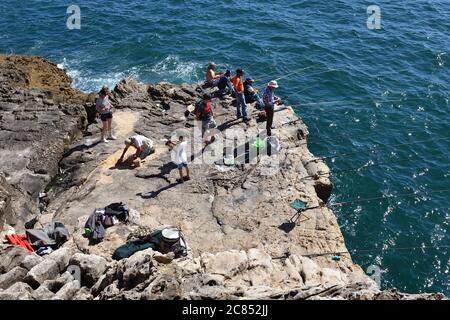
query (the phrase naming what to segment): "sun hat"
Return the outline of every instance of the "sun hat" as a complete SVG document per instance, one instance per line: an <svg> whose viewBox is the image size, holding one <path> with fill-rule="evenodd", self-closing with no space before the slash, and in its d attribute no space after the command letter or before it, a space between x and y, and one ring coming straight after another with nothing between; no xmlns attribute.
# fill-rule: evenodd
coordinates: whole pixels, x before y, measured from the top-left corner
<svg viewBox="0 0 450 320"><path fill-rule="evenodd" d="M271 81L268 83L268 87L277 88L279 87L277 81L273 80L274 81Z"/></svg>
<svg viewBox="0 0 450 320"><path fill-rule="evenodd" d="M245 81L248 82L253 81L255 80L251 77L247 77Z"/></svg>
<svg viewBox="0 0 450 320"><path fill-rule="evenodd" d="M279 86L277 82L278 81L273 80L274 81L270 81L268 84L268 87L276 88L280 87Z"/></svg>
<svg viewBox="0 0 450 320"><path fill-rule="evenodd" d="M179 241L180 237L180 232L178 229L174 228L166 228L162 230L162 239L167 242L175 242Z"/></svg>

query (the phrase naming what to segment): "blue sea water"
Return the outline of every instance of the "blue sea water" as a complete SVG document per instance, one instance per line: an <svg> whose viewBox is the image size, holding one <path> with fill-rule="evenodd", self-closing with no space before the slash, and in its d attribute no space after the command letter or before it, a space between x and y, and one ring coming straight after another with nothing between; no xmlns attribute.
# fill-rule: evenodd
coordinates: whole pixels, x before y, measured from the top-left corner
<svg viewBox="0 0 450 320"><path fill-rule="evenodd" d="M175 0L153 1L136 0L124 1L48 1L0 1L0 53L38 55L49 59L66 69L73 78L75 87L85 91L96 91L105 83L112 86L122 78L132 75L145 82L171 81L177 83L202 81L206 64L213 59L221 69L241 66L263 86L269 79L281 77L293 71L297 72L279 80L279 95L294 106L311 131L310 148L315 155L352 154L327 160L335 174L332 202L379 197L384 199L359 202L334 209L349 249L354 250L353 259L365 269L374 264L382 268L381 283L384 288L393 287L409 292L443 292L450 295L450 249L436 246L449 246L450 192L432 192L450 189L450 166L449 86L450 6L449 0L375 1L381 10L381 30L368 30L366 23L368 6L375 3L360 0L248 1L191 1ZM71 4L78 4L81 10L81 30L70 30L66 28L67 8ZM356 171L337 172L365 165L370 167ZM382 162L388 164L370 166Z"/></svg>

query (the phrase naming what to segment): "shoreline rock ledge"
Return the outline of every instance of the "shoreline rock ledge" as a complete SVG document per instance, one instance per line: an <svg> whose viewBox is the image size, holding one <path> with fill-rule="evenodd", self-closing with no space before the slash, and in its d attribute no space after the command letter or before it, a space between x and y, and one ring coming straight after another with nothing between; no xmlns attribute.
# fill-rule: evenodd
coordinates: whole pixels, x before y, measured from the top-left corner
<svg viewBox="0 0 450 320"><path fill-rule="evenodd" d="M221 162L222 150L217 141L203 152L192 151L192 180L181 184L177 183L178 172L164 143L179 128L191 132L195 125L193 116L185 110L202 96L198 85L161 83L155 84L142 84L131 78L120 81L112 92L111 99L115 109L113 127L118 140L97 144L101 123L96 118L94 108L95 93L87 94L71 88L71 78L54 64L38 57L16 56L0 56L0 230L2 239L6 233L24 233L26 222L35 217L35 229L54 221L62 222L70 231L70 239L60 249L42 257L16 246L0 244L0 299L344 299L447 299L441 294L405 294L392 290L382 291L351 259L350 254L341 254L339 259L332 259L332 252L348 252L334 213L325 206L332 189L328 167L321 161L309 161L315 158L307 148L308 129L289 107L283 106L276 112L274 132L281 146L279 150L274 147L271 156L264 154L255 157L250 150L256 137L264 135L266 125L253 119L248 125L236 120L231 97L215 101L215 119L225 144L236 139L234 166L226 166ZM125 241L130 234L140 228L156 228L161 226L176 226L182 229L189 247L189 256L168 262L157 252L147 249L120 261L113 261L110 254ZM82 236L84 223L93 210L118 201L124 202L132 209L130 222L108 228L103 242L93 246ZM120 156L125 138L136 133L146 135L155 142L155 152L137 169L116 168L115 163ZM288 221L297 212L289 206L297 198L309 206L318 208L302 212L295 225ZM219 157L214 161L197 161L203 157ZM75 265L80 272L79 276L70 272ZM317 179L303 179L317 174Z"/></svg>

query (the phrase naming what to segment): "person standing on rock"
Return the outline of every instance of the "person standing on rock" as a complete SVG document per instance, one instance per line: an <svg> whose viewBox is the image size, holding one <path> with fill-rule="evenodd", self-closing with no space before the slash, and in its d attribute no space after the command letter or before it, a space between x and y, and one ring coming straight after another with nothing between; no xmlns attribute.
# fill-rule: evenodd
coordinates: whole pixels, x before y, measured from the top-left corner
<svg viewBox="0 0 450 320"><path fill-rule="evenodd" d="M136 153L131 157L133 165L139 167L142 160L143 160L148 156L154 152L153 144L152 140L142 135L134 135L125 140L125 147L123 152L118 162L119 164L123 162L123 159L126 153L130 146L132 146L136 149Z"/></svg>
<svg viewBox="0 0 450 320"><path fill-rule="evenodd" d="M112 125L113 111L113 107L109 100L109 96L110 92L108 86L104 85L100 91L99 96L96 101L96 109L99 114L102 121L102 126L101 141L107 143L108 141L107 139L115 140L117 139L112 133Z"/></svg>
<svg viewBox="0 0 450 320"><path fill-rule="evenodd" d="M175 162L177 165L179 171L180 177L181 178L176 180L180 183L190 180L190 171L188 167L187 158L186 148L187 146L187 142L182 134L180 134L178 144L175 143L171 141L167 141L166 145L169 146L170 150L171 150L176 147L176 155ZM186 168L186 177L183 177L183 167Z"/></svg>
<svg viewBox="0 0 450 320"><path fill-rule="evenodd" d="M244 92L244 86L243 82L241 78L245 73L244 72L241 68L236 69L236 74L231 80L234 87L235 92L236 96L236 101L237 117L238 119L242 117L244 122L248 122L250 120L247 115L247 109Z"/></svg>
<svg viewBox="0 0 450 320"><path fill-rule="evenodd" d="M211 95L207 93L203 94L203 99L196 104L195 111L196 118L202 122L202 138L205 139L205 144L207 145L215 140L213 136L209 141L209 137L204 135L209 133L209 129L212 129L216 127L216 123L213 116L213 107Z"/></svg>
<svg viewBox="0 0 450 320"><path fill-rule="evenodd" d="M281 102L280 98L274 95L274 90L279 87L278 86L277 81L269 81L268 85L263 94L264 109L266 114L266 122L267 120L266 126L267 136L269 137L272 135L271 130L276 128L273 126L274 110L274 105Z"/></svg>

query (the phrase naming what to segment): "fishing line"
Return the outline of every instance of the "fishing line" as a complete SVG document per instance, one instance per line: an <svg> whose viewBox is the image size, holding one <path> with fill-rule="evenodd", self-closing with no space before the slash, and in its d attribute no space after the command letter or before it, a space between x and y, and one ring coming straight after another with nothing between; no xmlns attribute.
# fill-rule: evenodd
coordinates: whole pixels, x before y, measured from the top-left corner
<svg viewBox="0 0 450 320"><path fill-rule="evenodd" d="M365 150L370 151L378 150L380 148L389 148L407 145L411 145L423 143L450 139L450 137L443 137L439 138L435 138L431 139L412 142L403 143L390 145L384 145L380 144L374 147L367 148L363 148L358 151L346 153L331 155L320 157L314 158L308 161L305 165L315 161L322 160L333 159L338 158L344 156L352 155L361 153L361 150Z"/></svg>
<svg viewBox="0 0 450 320"><path fill-rule="evenodd" d="M361 253L367 253L377 251L395 251L397 250L412 251L416 249L431 249L450 248L450 246L448 245L438 245L434 246L418 246L400 247L382 248L360 249L354 249L347 251L334 252L316 253L303 255L301 256L308 257L316 257L330 255L354 254Z"/></svg>
<svg viewBox="0 0 450 320"><path fill-rule="evenodd" d="M307 139L309 140L305 143L304 144L312 143L310 144L322 144L323 142L328 143L332 138L334 143L335 142L336 142L336 134L334 134L335 136L333 137L330 136L326 137L322 137L317 135ZM339 137L345 138L349 138L348 139L357 137L359 139L363 138L367 139L368 138L373 140L377 138L381 138L383 136L378 135L378 136L373 135L373 133L364 135L361 135L357 133L352 134L348 134L340 133L339 131ZM425 134L428 132L424 131L419 131L421 132L415 132L407 133L411 136L415 136L418 134ZM312 142L309 141L312 140ZM341 141L344 142L346 141Z"/></svg>
<svg viewBox="0 0 450 320"><path fill-rule="evenodd" d="M333 171L335 170L325 173L321 173L313 175L310 175L302 178L299 180L312 179L316 179L317 177L329 175L331 176L336 174L353 171L359 171L363 169L389 164L393 164L397 163L406 162L414 159L409 158L407 159L403 159L395 161L388 161L378 162L371 164L362 166L339 170Z"/></svg>
<svg viewBox="0 0 450 320"><path fill-rule="evenodd" d="M299 106L307 106L326 105L340 103L346 103L350 104L355 103L359 103L366 102L366 100L334 100L330 101L310 102L303 103L299 103ZM389 100L375 100L369 101L375 105L379 104L378 105L385 103L394 102L405 102L423 100L429 100L429 98L416 98L410 97L412 98L408 98Z"/></svg>
<svg viewBox="0 0 450 320"><path fill-rule="evenodd" d="M307 70L313 68L317 66L318 65L311 65L313 66L304 67L297 69L283 76L273 80L277 81L280 80L295 74L301 71ZM271 77L270 79L267 77L259 77L254 81L259 81L266 82L270 81ZM265 80L268 79L270 80Z"/></svg>
<svg viewBox="0 0 450 320"><path fill-rule="evenodd" d="M294 215L289 219L289 224L297 225L297 221L300 217L303 212L314 209L323 208L340 207L362 202L367 202L375 200L384 200L390 198L408 197L415 196L419 196L417 191L416 193L411 193L388 196L385 195L377 197L358 199L351 200L328 204L324 203L315 206L302 208L298 209ZM450 189L445 189L443 190L433 190L428 192L427 194L441 193L450 191Z"/></svg>
<svg viewBox="0 0 450 320"><path fill-rule="evenodd" d="M379 200L391 198L408 197L415 196L419 196L418 193L405 193L407 194L403 194L388 196L382 196L369 198L361 199L353 199L345 201L341 201L336 203L329 204L326 206L333 207L339 207L348 205L356 203L373 201L374 200ZM441 190L434 190L427 192L427 194L431 194L447 192L450 191L450 189L445 189Z"/></svg>

